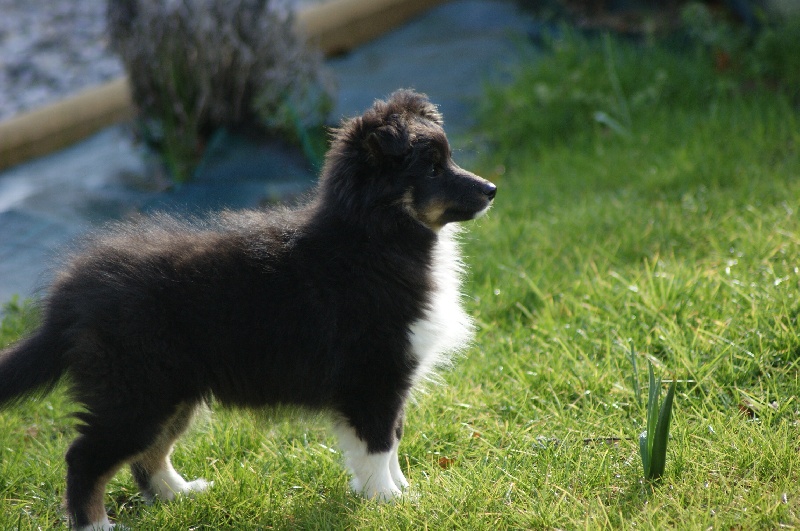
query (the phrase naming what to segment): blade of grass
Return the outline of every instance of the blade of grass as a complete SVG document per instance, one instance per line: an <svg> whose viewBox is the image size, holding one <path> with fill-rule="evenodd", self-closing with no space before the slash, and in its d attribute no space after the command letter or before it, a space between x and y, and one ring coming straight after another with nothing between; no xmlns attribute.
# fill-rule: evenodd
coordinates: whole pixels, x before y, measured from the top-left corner
<svg viewBox="0 0 800 531"><path fill-rule="evenodd" d="M631 381L636 401L640 408L642 407L641 388L638 373L638 366L636 360L636 352L634 347L631 342L629 353L631 361L632 367L632 374Z"/></svg>

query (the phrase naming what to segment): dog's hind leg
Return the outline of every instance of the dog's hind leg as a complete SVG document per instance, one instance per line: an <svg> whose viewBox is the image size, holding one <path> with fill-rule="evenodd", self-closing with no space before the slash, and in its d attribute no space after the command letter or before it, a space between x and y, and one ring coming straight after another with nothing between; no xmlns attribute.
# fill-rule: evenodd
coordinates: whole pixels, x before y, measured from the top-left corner
<svg viewBox="0 0 800 531"><path fill-rule="evenodd" d="M167 501L172 500L179 494L198 492L205 490L209 485L203 478L188 482L176 472L171 463L170 456L174 443L189 426L194 415L196 407L194 404L181 404L164 424L159 434L151 445L131 462L130 466L132 474L146 498L150 500L158 499Z"/></svg>
<svg viewBox="0 0 800 531"><path fill-rule="evenodd" d="M81 434L71 445L66 455L67 469L67 481L66 504L73 526L80 530L106 530L112 527L106 514L103 501L106 484L124 463L147 448L158 434L159 416L152 421L148 417L144 423L141 416L138 424L129 419L118 416L113 417L107 412L102 415L87 412L79 415L86 423L79 428Z"/></svg>

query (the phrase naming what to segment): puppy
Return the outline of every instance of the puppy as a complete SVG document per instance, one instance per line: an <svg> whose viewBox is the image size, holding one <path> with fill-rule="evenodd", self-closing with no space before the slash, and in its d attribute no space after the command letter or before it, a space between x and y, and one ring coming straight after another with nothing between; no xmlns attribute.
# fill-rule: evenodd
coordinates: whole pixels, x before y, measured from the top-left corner
<svg viewBox="0 0 800 531"><path fill-rule="evenodd" d="M496 186L454 164L440 114L424 95L402 89L335 130L318 186L309 201L301 208L264 211L225 212L205 220L183 221L164 216L117 225L87 241L56 277L42 305L42 325L30 336L0 353L0 404L8 405L31 393L47 392L65 375L76 403L80 404L78 436L68 449L66 504L72 524L79 529L110 529L103 502L105 485L125 463L146 496L165 500L209 486L203 479L187 482L172 467L169 456L176 440L188 426L198 405L212 398L226 406L255 407L286 405L330 412L354 489L370 499L393 500L408 486L398 462L398 447L403 431L404 406L413 386L471 340L471 324L460 303L461 265L451 223L475 219L487 211L495 196Z"/></svg>

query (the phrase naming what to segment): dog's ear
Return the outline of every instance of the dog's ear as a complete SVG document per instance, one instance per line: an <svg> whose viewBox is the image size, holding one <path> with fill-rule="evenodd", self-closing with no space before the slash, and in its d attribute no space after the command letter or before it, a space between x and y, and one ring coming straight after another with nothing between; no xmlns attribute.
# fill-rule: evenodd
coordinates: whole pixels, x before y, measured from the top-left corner
<svg viewBox="0 0 800 531"><path fill-rule="evenodd" d="M443 118L435 105L430 102L427 96L409 89L402 89L393 93L388 100L389 107L397 109L397 111L416 115L431 121L440 126L443 126Z"/></svg>
<svg viewBox="0 0 800 531"><path fill-rule="evenodd" d="M378 164L388 160L396 159L402 156L408 151L410 144L407 132L405 127L401 127L396 124L396 119L390 122L375 128L372 132L368 133L364 141L364 146L370 156L371 160Z"/></svg>

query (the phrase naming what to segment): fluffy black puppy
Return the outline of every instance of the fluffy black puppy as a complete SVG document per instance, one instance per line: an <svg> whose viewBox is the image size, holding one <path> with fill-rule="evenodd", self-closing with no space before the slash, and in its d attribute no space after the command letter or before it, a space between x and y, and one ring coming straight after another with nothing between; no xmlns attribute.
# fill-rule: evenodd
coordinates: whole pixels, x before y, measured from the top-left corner
<svg viewBox="0 0 800 531"><path fill-rule="evenodd" d="M197 406L212 396L223 405L242 406L289 405L332 412L346 463L353 475L352 488L370 498L393 499L407 486L397 459L405 403L412 386L470 340L471 324L460 305L460 263L451 223L477 218L489 208L497 190L494 185L453 163L439 113L424 95L402 90L336 129L316 193L306 206L291 210L226 212L205 221L184 222L164 216L116 226L108 232L91 238L55 279L43 304L42 325L33 335L0 353L0 404L9 404L32 392L49 390L66 374L75 400L81 404L79 434L67 452L67 509L76 528L111 528L103 503L105 485L123 464L129 463L135 479L147 496L167 499L208 486L203 479L188 482L175 472L169 458L174 442L187 427Z"/></svg>

